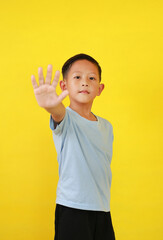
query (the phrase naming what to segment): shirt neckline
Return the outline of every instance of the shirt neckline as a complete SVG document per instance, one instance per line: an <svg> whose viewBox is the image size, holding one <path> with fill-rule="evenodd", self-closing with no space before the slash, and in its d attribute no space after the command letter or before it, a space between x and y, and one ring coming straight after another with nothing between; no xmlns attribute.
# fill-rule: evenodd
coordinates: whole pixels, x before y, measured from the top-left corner
<svg viewBox="0 0 163 240"><path fill-rule="evenodd" d="M97 124L99 123L99 119L97 115L95 115L92 111L91 113L96 117L97 121L95 121L89 120L83 117L75 111L68 106L67 109L73 112L78 116L84 120L88 122L94 123Z"/></svg>

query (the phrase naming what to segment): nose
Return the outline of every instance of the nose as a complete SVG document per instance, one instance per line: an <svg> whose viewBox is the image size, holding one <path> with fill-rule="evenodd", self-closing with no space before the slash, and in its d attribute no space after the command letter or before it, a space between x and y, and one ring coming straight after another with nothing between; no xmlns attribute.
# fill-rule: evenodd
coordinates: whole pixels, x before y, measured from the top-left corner
<svg viewBox="0 0 163 240"><path fill-rule="evenodd" d="M85 78L83 78L82 81L82 86L88 86L88 80Z"/></svg>

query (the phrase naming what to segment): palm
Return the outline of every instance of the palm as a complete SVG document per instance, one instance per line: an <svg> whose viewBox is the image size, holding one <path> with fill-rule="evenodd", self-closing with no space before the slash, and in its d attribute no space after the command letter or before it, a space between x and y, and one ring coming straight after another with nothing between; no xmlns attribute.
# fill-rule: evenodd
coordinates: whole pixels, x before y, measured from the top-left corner
<svg viewBox="0 0 163 240"><path fill-rule="evenodd" d="M45 108L49 108L53 107L58 104L58 97L56 93L56 91L54 87L50 85L45 84L36 89L34 89L34 93L37 101L40 106Z"/></svg>
<svg viewBox="0 0 163 240"><path fill-rule="evenodd" d="M61 103L64 98L68 95L68 91L66 90L64 91L58 96L56 92L56 88L58 83L60 73L58 72L60 71L56 71L54 79L51 85L52 69L52 65L48 65L46 80L44 82L43 71L42 73L42 68L39 68L38 72L39 78L39 85L38 85L34 76L33 74L31 78L32 82L32 84L34 89L34 93L37 101L40 106L44 108L51 108L56 106L60 103Z"/></svg>

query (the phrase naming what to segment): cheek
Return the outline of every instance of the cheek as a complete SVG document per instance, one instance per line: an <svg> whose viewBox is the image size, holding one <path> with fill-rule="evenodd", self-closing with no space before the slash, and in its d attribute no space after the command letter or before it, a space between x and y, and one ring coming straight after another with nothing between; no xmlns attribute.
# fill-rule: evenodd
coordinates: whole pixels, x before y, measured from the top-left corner
<svg viewBox="0 0 163 240"><path fill-rule="evenodd" d="M72 83L69 83L67 87L69 89L67 90L71 90L70 91L75 89L76 88L76 84L74 82L70 82Z"/></svg>
<svg viewBox="0 0 163 240"><path fill-rule="evenodd" d="M79 87L79 81L72 81L70 85L70 88L73 88L71 89Z"/></svg>
<svg viewBox="0 0 163 240"><path fill-rule="evenodd" d="M94 86L94 92L97 94L99 94L99 86Z"/></svg>

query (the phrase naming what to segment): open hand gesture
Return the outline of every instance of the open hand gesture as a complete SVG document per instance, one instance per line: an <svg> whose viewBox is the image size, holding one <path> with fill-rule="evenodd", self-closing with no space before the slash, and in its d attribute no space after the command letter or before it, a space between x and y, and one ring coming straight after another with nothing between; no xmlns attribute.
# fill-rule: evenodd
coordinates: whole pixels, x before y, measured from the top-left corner
<svg viewBox="0 0 163 240"><path fill-rule="evenodd" d="M69 91L65 90L58 96L56 92L56 88L59 80L60 72L57 70L55 73L54 79L52 83L51 84L52 72L52 65L48 65L47 69L47 73L45 81L44 80L43 72L42 67L38 68L39 84L39 86L37 83L34 75L31 76L31 79L34 91L35 96L37 101L39 105L40 106L46 109L51 109L57 107L68 94L68 92Z"/></svg>

